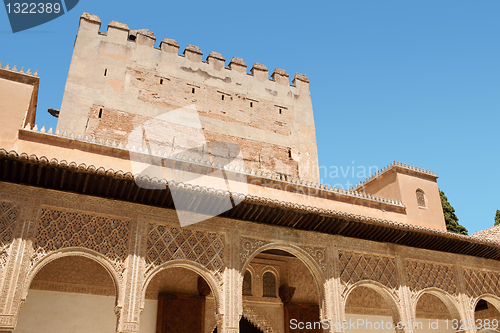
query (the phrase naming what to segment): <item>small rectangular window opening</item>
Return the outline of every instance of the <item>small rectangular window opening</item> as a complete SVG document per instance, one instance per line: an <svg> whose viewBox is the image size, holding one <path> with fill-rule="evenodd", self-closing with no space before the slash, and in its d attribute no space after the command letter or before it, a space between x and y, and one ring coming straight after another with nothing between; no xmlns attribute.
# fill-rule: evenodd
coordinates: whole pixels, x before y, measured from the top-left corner
<svg viewBox="0 0 500 333"><path fill-rule="evenodd" d="M224 100L224 95L222 95L222 100Z"/></svg>
<svg viewBox="0 0 500 333"><path fill-rule="evenodd" d="M250 107L253 107L253 102L250 102Z"/></svg>
<svg viewBox="0 0 500 333"><path fill-rule="evenodd" d="M289 154L289 158L292 158L292 153L290 148L288 152Z"/></svg>
<svg viewBox="0 0 500 333"><path fill-rule="evenodd" d="M280 107L279 111L279 114L282 114L282 109Z"/></svg>
<svg viewBox="0 0 500 333"><path fill-rule="evenodd" d="M102 113L103 109L101 108L99 112L98 118L101 118L102 117Z"/></svg>
<svg viewBox="0 0 500 333"><path fill-rule="evenodd" d="M107 69L105 69L104 74L105 77L107 74Z"/></svg>
<svg viewBox="0 0 500 333"><path fill-rule="evenodd" d="M192 93L195 93L195 88L192 88Z"/></svg>
<svg viewBox="0 0 500 333"><path fill-rule="evenodd" d="M163 79L160 79L160 85L164 84L163 83Z"/></svg>

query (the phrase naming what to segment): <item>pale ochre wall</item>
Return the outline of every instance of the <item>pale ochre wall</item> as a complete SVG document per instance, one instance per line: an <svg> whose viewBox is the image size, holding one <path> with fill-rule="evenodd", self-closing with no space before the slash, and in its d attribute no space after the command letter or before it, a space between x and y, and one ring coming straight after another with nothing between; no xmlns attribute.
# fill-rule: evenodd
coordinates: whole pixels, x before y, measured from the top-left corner
<svg viewBox="0 0 500 333"><path fill-rule="evenodd" d="M28 111L32 97L33 89L34 89L33 85L13 81L8 79L0 78L0 140L12 140L16 138L18 129L23 127L23 122Z"/></svg>
<svg viewBox="0 0 500 333"><path fill-rule="evenodd" d="M114 312L115 300L115 296L102 296L81 294L60 292L35 290L30 290L25 304L20 313L18 323L14 333L115 333L117 318Z"/></svg>
<svg viewBox="0 0 500 333"><path fill-rule="evenodd" d="M435 178L403 170L399 170L393 169L368 183L357 191L393 199L401 200L406 209L406 223L445 231L446 227L437 183ZM416 191L420 189L424 192L426 200L426 208L418 207L416 196Z"/></svg>
<svg viewBox="0 0 500 333"><path fill-rule="evenodd" d="M345 333L393 333L396 331L393 329L375 329L377 327L375 323L379 323L380 324L383 320L384 324L388 322L393 322L392 317L386 316L364 315L350 314L346 314L346 323L351 323L349 322L355 323L359 320L363 320L363 322L360 322L360 325L356 327L357 329L350 328L345 330ZM446 329L447 326L445 320L438 320L434 319L429 321L429 319L419 319L417 318L416 323L422 323L422 325L413 327L422 327L422 329L416 329L416 332L421 333L450 333L455 331L451 327L451 321L448 325L448 329ZM373 325L373 329L370 329L370 325L365 324L361 324L362 323L370 323ZM432 323L432 328L429 328L430 323Z"/></svg>
<svg viewBox="0 0 500 333"><path fill-rule="evenodd" d="M156 333L157 308L158 300L153 300L145 299L144 310L141 316L140 321L139 333Z"/></svg>

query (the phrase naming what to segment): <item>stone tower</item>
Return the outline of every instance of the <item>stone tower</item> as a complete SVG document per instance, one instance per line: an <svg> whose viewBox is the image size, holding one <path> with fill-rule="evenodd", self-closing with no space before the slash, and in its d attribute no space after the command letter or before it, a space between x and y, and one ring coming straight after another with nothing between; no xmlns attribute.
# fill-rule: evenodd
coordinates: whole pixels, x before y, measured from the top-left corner
<svg viewBox="0 0 500 333"><path fill-rule="evenodd" d="M177 41L166 38L162 40L159 48L154 47L156 39L153 33L148 30L130 30L126 24L113 21L108 26L107 32L99 32L101 23L99 17L84 13L81 19L65 90L58 123L58 131L91 136L104 141L108 140L160 151L188 151L202 159L219 159L224 164L239 156L248 168L285 175L315 182L319 180L318 161L313 113L308 80L304 74L295 74L291 86L288 73L281 69L275 69L270 78L267 66L255 63L248 74L244 59L233 57L225 67L225 58L217 52L212 52L203 60L203 54L198 47L189 44L181 55Z"/></svg>

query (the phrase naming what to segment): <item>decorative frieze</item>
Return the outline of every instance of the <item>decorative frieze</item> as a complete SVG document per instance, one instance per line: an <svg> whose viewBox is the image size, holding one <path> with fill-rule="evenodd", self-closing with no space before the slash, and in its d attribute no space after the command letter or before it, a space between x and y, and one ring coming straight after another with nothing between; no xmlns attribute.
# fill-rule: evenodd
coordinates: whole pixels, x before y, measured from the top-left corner
<svg viewBox="0 0 500 333"><path fill-rule="evenodd" d="M451 265L446 265L416 260L405 260L405 270L407 277L407 283L411 290L415 292L431 287L439 288L451 294L455 294L457 290L453 268Z"/></svg>
<svg viewBox="0 0 500 333"><path fill-rule="evenodd" d="M398 286L395 258L383 256L372 255L361 253L339 250L340 272L341 280L347 287L360 281L367 280L375 281L391 289L395 290Z"/></svg>
<svg viewBox="0 0 500 333"><path fill-rule="evenodd" d="M16 204L12 202L0 201L0 273L6 264L8 256L8 249L14 237L16 231L17 223L20 215L20 211Z"/></svg>
<svg viewBox="0 0 500 333"><path fill-rule="evenodd" d="M42 208L33 244L34 250L32 261L34 263L38 261L48 254L60 249L72 247L83 247L97 252L105 256L113 265L117 272L121 275L125 268L125 262L129 253L130 222L125 220L79 212L56 209Z"/></svg>
<svg viewBox="0 0 500 333"><path fill-rule="evenodd" d="M484 270L463 269L464 279L466 287L467 293L471 296L477 297L478 296L484 294L500 295L500 273Z"/></svg>
<svg viewBox="0 0 500 333"><path fill-rule="evenodd" d="M223 233L198 230L188 229L160 224L150 223L149 228L147 242L146 267L146 275L154 268L172 260L181 259L187 259L201 264L213 273L218 275L223 272L225 265L223 260L225 241Z"/></svg>

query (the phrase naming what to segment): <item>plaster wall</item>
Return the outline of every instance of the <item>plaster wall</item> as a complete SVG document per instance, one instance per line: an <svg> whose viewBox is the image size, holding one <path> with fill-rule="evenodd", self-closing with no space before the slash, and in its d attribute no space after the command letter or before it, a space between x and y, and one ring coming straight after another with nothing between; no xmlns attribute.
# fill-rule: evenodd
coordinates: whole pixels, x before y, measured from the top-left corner
<svg viewBox="0 0 500 333"><path fill-rule="evenodd" d="M399 182L401 185L401 193L402 201L407 205L407 214L409 222L410 223L436 229L446 230L446 226L443 213L437 182L424 177L418 177L404 173L398 174ZM419 207L417 203L416 192L419 189L425 193L426 207Z"/></svg>
<svg viewBox="0 0 500 333"><path fill-rule="evenodd" d="M446 226L442 209L436 178L408 171L395 168L362 186L359 190L371 194L379 196L397 199L402 201L406 208L406 223L441 230L446 230ZM420 207L417 202L416 193L417 190L421 190L425 193L426 207Z"/></svg>
<svg viewBox="0 0 500 333"><path fill-rule="evenodd" d="M4 78L3 79L0 74L0 113L3 117L0 117L0 142L7 140L13 140L16 138L18 129L24 126L24 121L28 113L28 112L34 91L34 86L30 84L19 82ZM7 130L12 128L15 130Z"/></svg>
<svg viewBox="0 0 500 333"><path fill-rule="evenodd" d="M115 296L103 296L60 292L36 290L30 290L26 302L19 315L19 320L14 333L85 333L91 332L96 333L111 333L115 332L117 318L114 312L115 300Z"/></svg>

